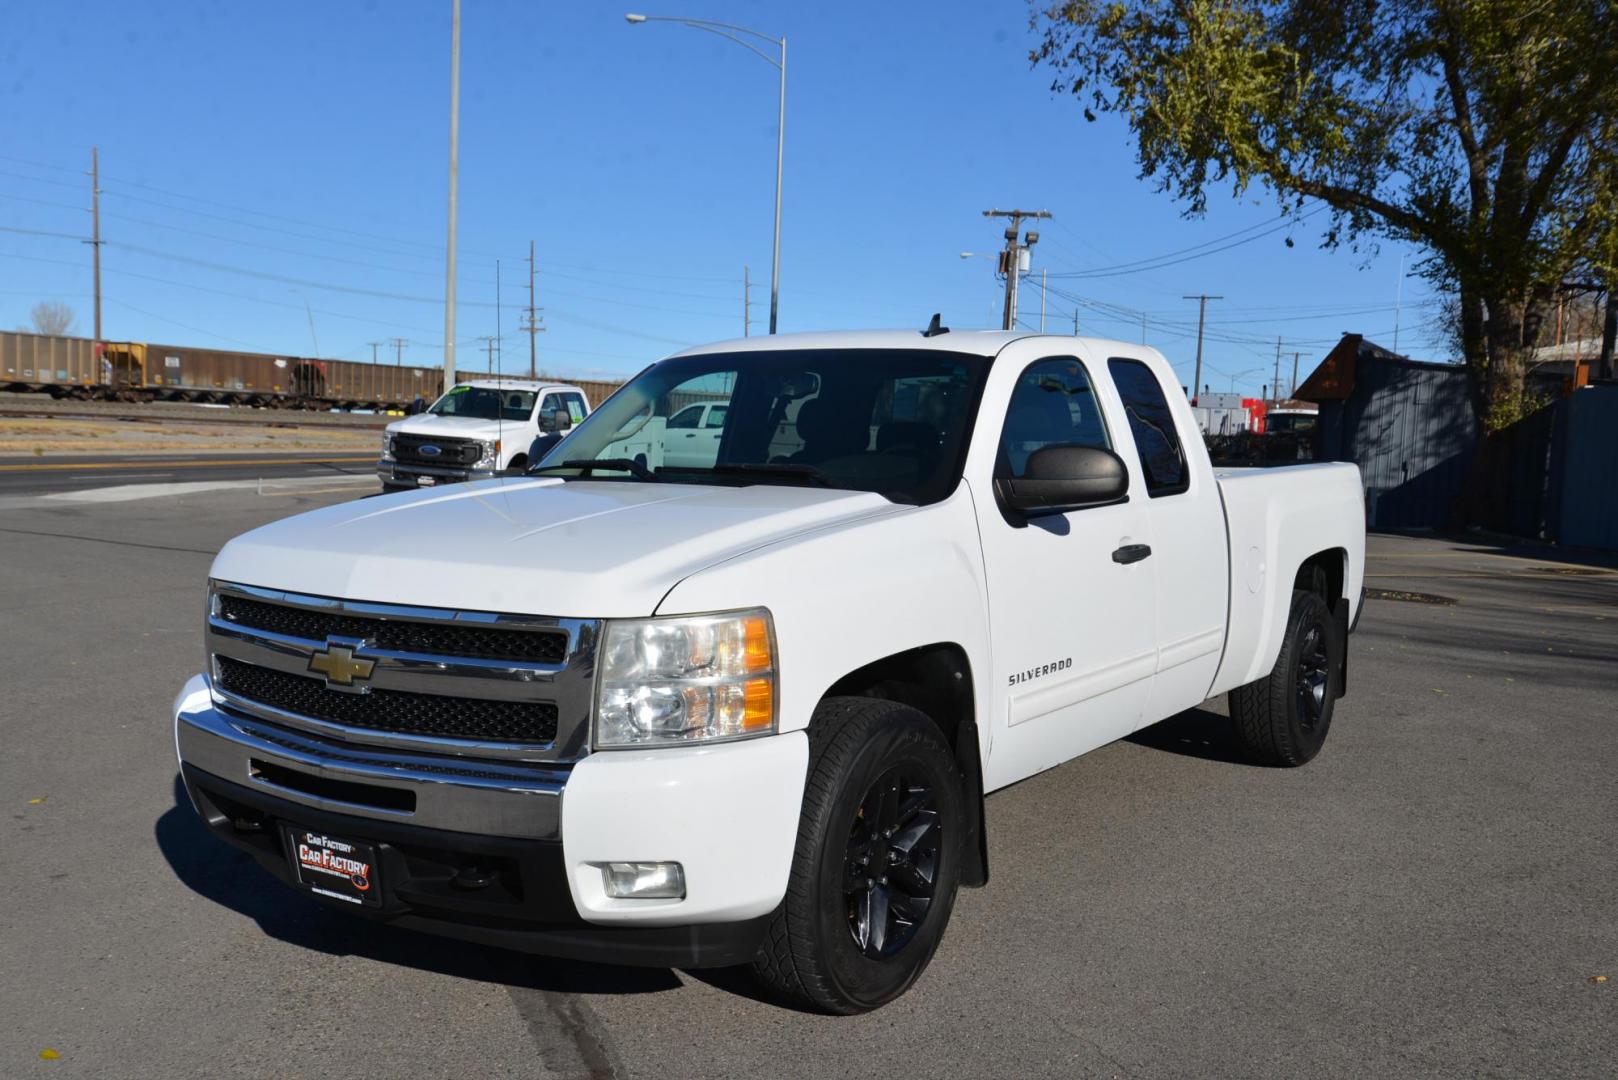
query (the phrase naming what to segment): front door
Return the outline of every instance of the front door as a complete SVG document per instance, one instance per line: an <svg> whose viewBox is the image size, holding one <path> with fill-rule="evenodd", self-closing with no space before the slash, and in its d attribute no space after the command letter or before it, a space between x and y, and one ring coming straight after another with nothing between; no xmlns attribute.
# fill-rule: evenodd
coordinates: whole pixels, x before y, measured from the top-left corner
<svg viewBox="0 0 1618 1080"><path fill-rule="evenodd" d="M980 424L991 423L992 401L1007 403L992 471L999 476L1020 476L1032 452L1045 446L1066 444L1111 447L1129 467L1131 488L1126 502L1024 519L999 507L990 482L973 485L989 590L997 709L985 777L987 788L1006 785L1130 733L1138 725L1149 694L1157 659L1154 626L1154 567L1150 557L1130 561L1150 539L1138 467L1122 411L1103 379L1094 380L1082 358L1062 355L1009 365L1015 380L1008 396L992 379Z"/></svg>

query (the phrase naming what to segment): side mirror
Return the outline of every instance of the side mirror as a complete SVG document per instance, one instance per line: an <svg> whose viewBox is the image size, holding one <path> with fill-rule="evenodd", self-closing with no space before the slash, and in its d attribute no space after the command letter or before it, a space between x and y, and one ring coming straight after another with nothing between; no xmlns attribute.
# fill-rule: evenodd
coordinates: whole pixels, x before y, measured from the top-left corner
<svg viewBox="0 0 1618 1080"><path fill-rule="evenodd" d="M549 413L542 413L538 419L538 430L543 433L561 432L570 430L572 422L570 413L565 409L557 409Z"/></svg>
<svg viewBox="0 0 1618 1080"><path fill-rule="evenodd" d="M1019 513L1062 512L1123 501L1128 494L1128 472L1123 460L1111 450L1097 447L1069 445L1051 445L1033 452L1028 459L1024 476L1000 478L995 481L996 492L1003 506Z"/></svg>

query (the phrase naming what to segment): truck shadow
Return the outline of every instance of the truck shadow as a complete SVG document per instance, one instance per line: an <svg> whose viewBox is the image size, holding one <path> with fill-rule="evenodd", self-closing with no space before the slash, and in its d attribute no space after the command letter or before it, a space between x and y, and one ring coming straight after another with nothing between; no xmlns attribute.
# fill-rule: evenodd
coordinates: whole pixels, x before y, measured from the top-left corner
<svg viewBox="0 0 1618 1080"><path fill-rule="evenodd" d="M1126 741L1150 748L1185 756L1223 763L1258 767L1242 753L1234 738L1228 717L1198 706L1126 736Z"/></svg>
<svg viewBox="0 0 1618 1080"><path fill-rule="evenodd" d="M174 781L174 804L154 825L156 844L178 879L199 896L253 919L267 935L298 947L338 956L354 956L455 977L550 992L613 994L656 993L680 988L682 982L671 969L623 967L538 957L396 928L329 910L277 881L246 854L216 840L198 818L177 774Z"/></svg>

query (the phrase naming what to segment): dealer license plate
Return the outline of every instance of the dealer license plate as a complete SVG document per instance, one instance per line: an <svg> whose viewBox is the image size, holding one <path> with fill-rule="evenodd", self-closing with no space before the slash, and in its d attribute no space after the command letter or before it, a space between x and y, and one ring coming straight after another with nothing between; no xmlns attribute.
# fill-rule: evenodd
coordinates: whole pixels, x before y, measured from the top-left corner
<svg viewBox="0 0 1618 1080"><path fill-rule="evenodd" d="M286 832L288 852L298 881L310 891L326 897L364 906L381 906L376 850L373 845L299 828L288 828Z"/></svg>

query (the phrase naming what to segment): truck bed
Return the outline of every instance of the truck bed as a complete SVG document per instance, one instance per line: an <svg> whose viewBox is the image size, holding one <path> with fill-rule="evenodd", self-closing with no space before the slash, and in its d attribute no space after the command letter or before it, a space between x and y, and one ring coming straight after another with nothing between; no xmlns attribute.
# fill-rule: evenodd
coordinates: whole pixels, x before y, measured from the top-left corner
<svg viewBox="0 0 1618 1080"><path fill-rule="evenodd" d="M1278 655L1290 604L1294 569L1315 552L1340 549L1344 558L1342 592L1350 622L1360 602L1364 571L1364 504L1359 471L1353 464L1323 463L1269 468L1215 469L1215 475L1224 508L1230 568L1228 628L1224 653L1210 696L1253 681L1268 673Z"/></svg>

